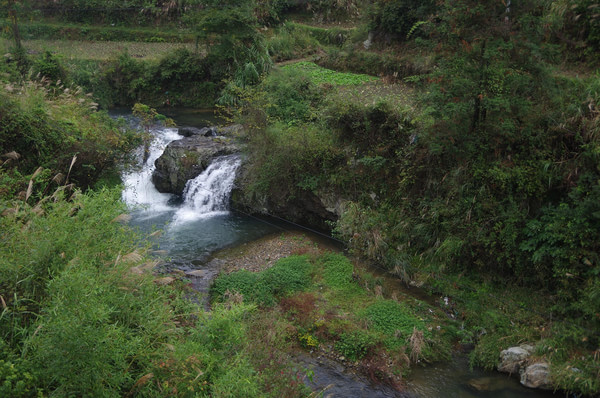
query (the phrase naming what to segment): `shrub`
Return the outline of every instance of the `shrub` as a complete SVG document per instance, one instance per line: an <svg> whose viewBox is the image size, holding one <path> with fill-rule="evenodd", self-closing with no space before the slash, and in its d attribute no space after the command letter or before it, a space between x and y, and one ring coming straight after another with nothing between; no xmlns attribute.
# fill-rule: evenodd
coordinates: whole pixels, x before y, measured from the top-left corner
<svg viewBox="0 0 600 398"><path fill-rule="evenodd" d="M375 345L375 339L367 332L357 330L352 332L342 333L339 338L339 339L335 344L335 349L351 361L356 361L361 359L368 353L369 349Z"/></svg>
<svg viewBox="0 0 600 398"><path fill-rule="evenodd" d="M373 330L382 333L387 336L386 344L391 347L397 347L405 344L412 334L415 327L419 330L426 332L424 322L416 317L405 305L392 300L380 299L365 309L362 314L370 323Z"/></svg>
<svg viewBox="0 0 600 398"><path fill-rule="evenodd" d="M36 75L39 73L40 77L44 77L56 84L59 81L66 84L66 75L65 71L63 67L57 58L49 51L45 51L37 60L35 60L32 66L32 72Z"/></svg>
<svg viewBox="0 0 600 398"><path fill-rule="evenodd" d="M401 40L405 40L413 27L417 22L427 20L430 14L436 10L436 6L435 1L429 0L425 1L405 0L394 0L390 1L376 1L369 12L369 29L384 35L391 35Z"/></svg>

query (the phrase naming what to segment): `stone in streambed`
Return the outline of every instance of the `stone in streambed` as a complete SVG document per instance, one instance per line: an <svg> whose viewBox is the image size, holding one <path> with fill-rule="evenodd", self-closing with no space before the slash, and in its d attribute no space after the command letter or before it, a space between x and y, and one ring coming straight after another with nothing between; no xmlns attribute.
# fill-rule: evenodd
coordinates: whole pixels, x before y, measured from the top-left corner
<svg viewBox="0 0 600 398"><path fill-rule="evenodd" d="M532 388L536 388L548 390L552 389L551 377L549 364L545 362L538 362L529 365L521 372L521 376L520 380L521 384L527 387Z"/></svg>
<svg viewBox="0 0 600 398"><path fill-rule="evenodd" d="M500 363L498 366L498 371L503 372L509 373L513 374L519 372L520 368L524 365L531 352L531 351L527 349L531 346L521 346L519 347L511 347L507 349L502 351L500 355Z"/></svg>
<svg viewBox="0 0 600 398"><path fill-rule="evenodd" d="M206 270L191 270L193 271L189 271L185 272L186 277L187 276L200 277L204 277L206 274Z"/></svg>

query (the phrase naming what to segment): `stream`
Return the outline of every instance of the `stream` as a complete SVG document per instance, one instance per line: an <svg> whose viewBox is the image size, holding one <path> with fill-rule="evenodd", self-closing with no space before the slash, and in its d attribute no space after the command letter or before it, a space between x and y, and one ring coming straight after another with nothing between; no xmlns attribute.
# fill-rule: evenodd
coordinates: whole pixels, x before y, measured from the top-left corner
<svg viewBox="0 0 600 398"><path fill-rule="evenodd" d="M296 226L286 225L277 220L266 220L248 216L228 210L229 195L232 188L235 172L242 160L235 155L218 158L198 177L189 181L182 198L158 192L151 181L155 161L171 141L181 138L176 128L156 127L150 130L154 138L147 161L143 162L143 149L136 153L139 167L123 173L122 178L125 186L122 197L129 207L132 216L131 225L152 236L155 253L163 262L159 266L159 271L179 270L185 273L199 292L206 293L212 280L220 271L220 263L211 258L211 254L219 250L240 245L285 230L297 230ZM436 398L540 398L556 396L552 393L528 389L521 386L515 378L500 373L469 370L465 354L457 355L451 362L415 368L407 382L407 391L401 393L386 386L373 386L365 379L345 369L342 365L325 358L314 358L302 352L294 359L299 365L311 370L313 376L304 382L315 391L322 392L323 397L403 397ZM185 126L204 127L218 122L210 111L182 110L168 110L163 112ZM123 116L135 124L128 112L111 112L114 117ZM300 231L310 236L306 231Z"/></svg>

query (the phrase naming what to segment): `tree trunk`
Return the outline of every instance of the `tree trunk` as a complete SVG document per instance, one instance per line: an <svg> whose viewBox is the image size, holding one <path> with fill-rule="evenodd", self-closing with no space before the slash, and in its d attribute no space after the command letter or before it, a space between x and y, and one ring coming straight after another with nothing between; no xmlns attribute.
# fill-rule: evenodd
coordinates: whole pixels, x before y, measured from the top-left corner
<svg viewBox="0 0 600 398"><path fill-rule="evenodd" d="M18 24L18 20L16 10L16 0L9 0L9 8L8 12L12 27L13 36L15 43L16 48L19 52L22 48L19 28Z"/></svg>

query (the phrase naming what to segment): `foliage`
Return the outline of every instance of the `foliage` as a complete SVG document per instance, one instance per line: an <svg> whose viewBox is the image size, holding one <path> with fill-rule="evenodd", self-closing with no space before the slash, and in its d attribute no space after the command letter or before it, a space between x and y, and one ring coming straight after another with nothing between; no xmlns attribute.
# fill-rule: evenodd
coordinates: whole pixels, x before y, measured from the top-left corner
<svg viewBox="0 0 600 398"><path fill-rule="evenodd" d="M227 292L236 292L242 294L244 298L247 302L255 302L261 305L273 305L276 297L282 297L288 294L305 289L310 284L310 271L311 267L306 257L302 256L292 256L278 261L274 266L258 273L253 273L246 271L239 271L224 275L218 277L211 288L211 293L212 297L218 300L223 300Z"/></svg>
<svg viewBox="0 0 600 398"><path fill-rule="evenodd" d="M61 0L50 3L42 0L33 0L30 8L41 10L45 16L58 18L64 21L86 23L96 23L100 22L105 24L128 25L132 24L137 25L152 23L164 23L179 17L184 13L184 8L188 2L181 1L165 3L154 0L129 0L117 2L108 2L101 0Z"/></svg>
<svg viewBox="0 0 600 398"><path fill-rule="evenodd" d="M335 254L327 254L319 258L319 264L323 271L323 279L328 286L335 289L343 289L347 288L353 284L353 266L347 257L340 254Z"/></svg>
<svg viewBox="0 0 600 398"><path fill-rule="evenodd" d="M105 113L96 111L96 104L87 97L78 88L50 87L47 81L37 82L28 81L21 84L9 83L1 88L0 119L0 152L5 153L15 151L22 156L17 167L25 173L31 173L37 167L47 168L65 175L71 166L70 179L84 187L88 186L104 173L126 158L126 151L134 147L138 142L136 134L123 128ZM74 155L78 157L75 165L71 165Z"/></svg>
<svg viewBox="0 0 600 398"><path fill-rule="evenodd" d="M353 332L343 333L335 344L335 349L351 361L356 361L363 358L374 344L374 338L367 333L360 331L355 331Z"/></svg>
<svg viewBox="0 0 600 398"><path fill-rule="evenodd" d="M179 43L194 43L194 37L188 32L180 30L173 30L165 28L158 30L154 27L150 28L144 27L116 26L102 26L31 21L23 21L20 25L20 31L23 39L50 40L96 41L107 42L115 41L128 42L139 42L156 43L160 42Z"/></svg>
<svg viewBox="0 0 600 398"><path fill-rule="evenodd" d="M369 30L376 32L381 35L391 35L402 41L407 39L412 29L418 22L427 20L431 14L435 11L435 2L431 0L426 1L404 0L394 0L390 1L375 1L369 12Z"/></svg>
<svg viewBox="0 0 600 398"><path fill-rule="evenodd" d="M307 75L307 76L313 83L318 85L322 84L341 85L359 85L368 82L377 80L377 78L372 76L349 73L342 73L320 67L312 62L303 61L283 66L282 69L287 70L300 70Z"/></svg>
<svg viewBox="0 0 600 398"><path fill-rule="evenodd" d="M26 397L43 397L43 392L40 388L36 387L37 380L31 373L28 365L23 363L22 359L16 358L11 358L7 353L7 349L3 345L2 339L0 341L0 351L6 358L0 360L0 392L4 396L8 396L17 398Z"/></svg>
<svg viewBox="0 0 600 398"><path fill-rule="evenodd" d="M192 25L199 39L208 40L209 44L207 57L211 66L211 71L219 71L227 78L231 78L233 84L241 88L258 83L260 77L267 73L271 66L271 60L268 54L263 35L257 31L257 21L253 11L254 2L250 0L231 0L227 1L201 0L200 3L205 7L202 11L189 16L188 23Z"/></svg>
<svg viewBox="0 0 600 398"><path fill-rule="evenodd" d="M338 47L343 45L350 37L354 29L332 26L334 27L321 27L304 24L296 22L286 22L285 27L299 36L308 36L314 39L322 46L334 46Z"/></svg>
<svg viewBox="0 0 600 398"><path fill-rule="evenodd" d="M36 60L35 60L32 66L32 73L41 77L48 79L55 84L62 81L64 83L66 79L66 74L64 69L59 60L48 51L46 51Z"/></svg>
<svg viewBox="0 0 600 398"><path fill-rule="evenodd" d="M322 100L323 91L304 73L291 69L281 68L283 69L273 71L264 81L258 90L264 90L264 108L269 119L276 120L290 124L291 123L298 124L313 119Z"/></svg>
<svg viewBox="0 0 600 398"><path fill-rule="evenodd" d="M391 300L379 300L365 309L363 316L369 321L372 326L373 330L380 332L392 338L399 339L397 343L393 342L390 344L404 344L413 332L413 328L416 327L421 330L425 329L423 322L414 316L410 309L401 303Z"/></svg>
<svg viewBox="0 0 600 398"><path fill-rule="evenodd" d="M270 56L275 61L283 61L293 59L302 58L315 53L319 47L319 41L313 37L302 29L298 29L296 24L288 22L279 27L273 35L267 39L267 45Z"/></svg>

